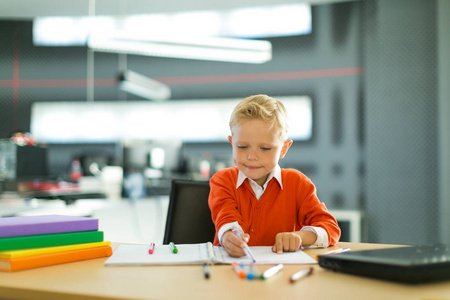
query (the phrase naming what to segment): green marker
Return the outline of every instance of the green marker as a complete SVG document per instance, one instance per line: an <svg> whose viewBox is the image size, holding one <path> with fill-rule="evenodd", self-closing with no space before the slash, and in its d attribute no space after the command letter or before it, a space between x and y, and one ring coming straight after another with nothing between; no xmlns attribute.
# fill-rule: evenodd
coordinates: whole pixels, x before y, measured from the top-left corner
<svg viewBox="0 0 450 300"><path fill-rule="evenodd" d="M171 249L174 254L178 253L178 249L177 248L173 242L170 242L169 245Z"/></svg>

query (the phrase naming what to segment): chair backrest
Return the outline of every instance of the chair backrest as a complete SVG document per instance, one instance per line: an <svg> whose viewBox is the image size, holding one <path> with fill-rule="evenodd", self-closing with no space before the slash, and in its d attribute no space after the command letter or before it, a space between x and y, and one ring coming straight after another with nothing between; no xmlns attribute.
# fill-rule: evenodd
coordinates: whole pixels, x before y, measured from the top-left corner
<svg viewBox="0 0 450 300"><path fill-rule="evenodd" d="M176 180L172 180L170 193L169 204L163 243L168 244L171 242L182 244L202 243L214 240L215 232L215 227L212 221L211 214L208 204L208 199L210 190L209 181Z"/></svg>

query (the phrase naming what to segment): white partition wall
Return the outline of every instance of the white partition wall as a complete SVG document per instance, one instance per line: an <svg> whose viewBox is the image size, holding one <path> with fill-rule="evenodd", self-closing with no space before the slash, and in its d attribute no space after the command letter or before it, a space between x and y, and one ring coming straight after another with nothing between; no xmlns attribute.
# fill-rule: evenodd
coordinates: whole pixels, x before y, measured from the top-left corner
<svg viewBox="0 0 450 300"><path fill-rule="evenodd" d="M33 104L31 118L31 131L34 137L40 142L58 143L63 142L73 143L78 142L108 142L129 139L160 140L179 140L187 142L216 142L227 141L227 137L230 133L228 123L232 110L241 99L229 99L179 100L171 100L163 102L125 101L104 101L92 103L82 102L37 102ZM312 134L312 107L311 98L306 96L287 96L278 98L284 103L288 112L292 116L289 120L289 138L302 141L310 139Z"/></svg>

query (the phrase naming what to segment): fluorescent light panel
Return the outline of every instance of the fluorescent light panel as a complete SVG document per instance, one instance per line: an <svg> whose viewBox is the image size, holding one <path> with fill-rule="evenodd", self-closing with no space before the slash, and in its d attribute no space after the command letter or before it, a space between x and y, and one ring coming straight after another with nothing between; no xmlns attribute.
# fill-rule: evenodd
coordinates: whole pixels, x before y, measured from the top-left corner
<svg viewBox="0 0 450 300"><path fill-rule="evenodd" d="M118 17L99 16L95 17L50 17L36 18L33 23L33 40L35 45L42 46L82 46L86 45L89 34L94 32L120 29L141 34L148 34L149 29L157 28L159 34L169 36L173 35L238 37L245 38L261 38L307 34L311 33L311 9L309 4L305 3L272 6L252 7L232 10L214 11L199 11L165 14L147 14Z"/></svg>
<svg viewBox="0 0 450 300"><path fill-rule="evenodd" d="M271 43L267 41L211 37L202 37L168 36L155 35L139 36L135 34L122 31L117 31L112 33L95 33L90 36L88 43L88 47L95 51L163 57L193 59L233 62L250 63L263 63L272 59L272 50Z"/></svg>

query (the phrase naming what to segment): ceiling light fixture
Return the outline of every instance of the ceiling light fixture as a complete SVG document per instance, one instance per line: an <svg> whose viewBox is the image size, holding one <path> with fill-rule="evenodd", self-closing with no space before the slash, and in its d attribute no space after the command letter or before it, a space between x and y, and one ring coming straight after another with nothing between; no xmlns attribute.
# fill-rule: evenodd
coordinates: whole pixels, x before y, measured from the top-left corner
<svg viewBox="0 0 450 300"><path fill-rule="evenodd" d="M118 81L118 85L120 89L129 93L149 100L160 101L170 99L171 93L170 87L162 83L140 74L129 70L119 73Z"/></svg>
<svg viewBox="0 0 450 300"><path fill-rule="evenodd" d="M232 62L247 63L263 63L271 60L272 56L272 47L270 41L243 39L214 37L178 36L168 36L160 35L144 36L123 31L116 31L108 33L95 33L91 34L88 40L88 47L94 51L140 55L162 57Z"/></svg>

